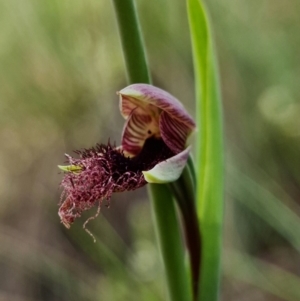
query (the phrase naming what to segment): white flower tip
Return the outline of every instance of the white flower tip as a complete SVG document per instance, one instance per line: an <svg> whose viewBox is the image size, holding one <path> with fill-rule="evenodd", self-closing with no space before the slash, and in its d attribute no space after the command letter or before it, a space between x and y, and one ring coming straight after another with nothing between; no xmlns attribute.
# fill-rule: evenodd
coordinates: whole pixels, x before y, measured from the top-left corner
<svg viewBox="0 0 300 301"><path fill-rule="evenodd" d="M180 176L186 164L189 154L191 147L188 147L183 151L176 155L164 161L159 163L152 168L152 169L147 171L143 171L143 173L145 180L149 183L159 183L157 184L169 183L177 180Z"/></svg>

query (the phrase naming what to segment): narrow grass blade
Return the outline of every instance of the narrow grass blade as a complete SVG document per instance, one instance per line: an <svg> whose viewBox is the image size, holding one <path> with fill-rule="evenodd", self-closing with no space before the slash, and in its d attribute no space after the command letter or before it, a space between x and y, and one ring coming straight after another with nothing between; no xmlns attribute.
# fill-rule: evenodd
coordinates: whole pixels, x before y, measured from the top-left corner
<svg viewBox="0 0 300 301"><path fill-rule="evenodd" d="M296 250L300 252L300 217L295 213L271 193L254 180L240 172L234 170L231 174L233 180L236 185L232 188L234 193L237 197L236 200L255 213L263 219L284 237L285 237Z"/></svg>
<svg viewBox="0 0 300 301"><path fill-rule="evenodd" d="M196 113L198 127L196 163L196 171L198 175L197 188L197 202L202 242L202 252L199 301L211 301L218 300L219 293L220 265L222 234L223 206L223 149L221 109L218 80L210 29L205 10L200 0L187 0L188 8L188 14L191 32L196 82Z"/></svg>
<svg viewBox="0 0 300 301"><path fill-rule="evenodd" d="M290 301L295 301L300 300L300 281L299 277L276 266L253 257L233 250L227 250L224 253L224 269L225 275L231 278L248 283L257 287L264 291L271 293L283 300Z"/></svg>

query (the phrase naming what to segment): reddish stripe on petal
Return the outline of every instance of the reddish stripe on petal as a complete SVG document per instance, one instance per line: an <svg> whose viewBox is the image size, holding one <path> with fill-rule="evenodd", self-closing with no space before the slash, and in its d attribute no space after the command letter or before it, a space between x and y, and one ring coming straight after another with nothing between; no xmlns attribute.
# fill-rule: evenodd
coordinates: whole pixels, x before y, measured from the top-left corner
<svg viewBox="0 0 300 301"><path fill-rule="evenodd" d="M159 122L160 127L161 135L164 141L169 148L176 154L181 152L185 147L186 142L187 138L191 132L193 130L192 129L188 127L185 123L181 122L176 119L172 118L170 115L165 112L162 112L160 116L160 124Z"/></svg>
<svg viewBox="0 0 300 301"><path fill-rule="evenodd" d="M126 102L128 98L133 99L136 106L140 102L142 106L146 104L150 104L168 113L171 117L176 119L182 123L184 123L187 127L191 129L195 129L195 123L192 118L185 109L181 103L177 99L167 92L159 88L146 84L134 84L125 88L119 92L121 98Z"/></svg>
<svg viewBox="0 0 300 301"><path fill-rule="evenodd" d="M155 127L157 130L158 126L157 121L153 118L140 110L134 110L128 118L123 130L122 139L122 149L128 153L132 155L137 155L141 150L143 146L146 139L150 137L152 133L154 133Z"/></svg>
<svg viewBox="0 0 300 301"><path fill-rule="evenodd" d="M126 119L129 117L134 109L137 108L137 105L130 100L130 97L122 96L121 95L119 105L122 116Z"/></svg>

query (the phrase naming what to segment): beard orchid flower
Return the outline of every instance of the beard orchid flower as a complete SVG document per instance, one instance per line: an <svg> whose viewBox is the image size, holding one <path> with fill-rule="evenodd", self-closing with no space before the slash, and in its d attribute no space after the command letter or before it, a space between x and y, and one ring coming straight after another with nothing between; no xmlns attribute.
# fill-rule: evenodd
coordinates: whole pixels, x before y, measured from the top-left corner
<svg viewBox="0 0 300 301"><path fill-rule="evenodd" d="M109 201L113 192L118 192L134 190L149 183L167 183L177 180L180 176L189 156L190 148L186 146L188 137L195 128L195 123L183 106L177 99L168 93L156 87L146 84L133 84L123 89L117 93L120 99L120 111L125 120L121 141L121 146L117 147L110 144L97 144L96 147L75 152L80 158L74 158L66 154L69 166L59 166L65 173L61 185L63 189L59 211L59 215L63 224L68 228L77 217L81 216L82 212L95 206L99 206L103 200Z"/></svg>

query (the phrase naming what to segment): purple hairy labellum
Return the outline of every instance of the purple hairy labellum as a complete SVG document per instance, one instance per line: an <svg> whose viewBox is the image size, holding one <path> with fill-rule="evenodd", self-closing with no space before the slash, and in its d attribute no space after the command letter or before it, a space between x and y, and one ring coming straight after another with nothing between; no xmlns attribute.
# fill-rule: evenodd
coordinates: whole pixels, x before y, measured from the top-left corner
<svg viewBox="0 0 300 301"><path fill-rule="evenodd" d="M121 146L117 147L110 144L97 144L96 147L75 152L79 158L74 158L66 154L69 166L59 166L65 173L61 185L63 189L59 211L59 215L63 224L69 228L76 218L81 216L82 212L96 206L100 206L103 200L109 201L113 193L134 190L149 183L165 183L177 180L186 164L190 148L186 146L187 138L195 128L195 123L178 100L163 90L146 84L135 84L125 88L119 92L121 114L126 120L123 131Z"/></svg>

